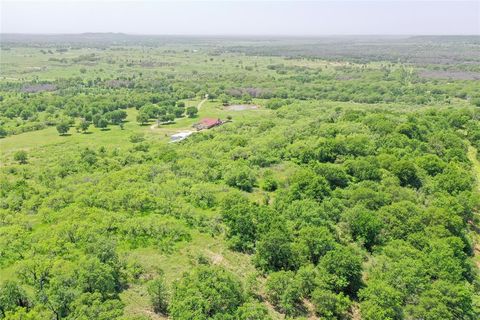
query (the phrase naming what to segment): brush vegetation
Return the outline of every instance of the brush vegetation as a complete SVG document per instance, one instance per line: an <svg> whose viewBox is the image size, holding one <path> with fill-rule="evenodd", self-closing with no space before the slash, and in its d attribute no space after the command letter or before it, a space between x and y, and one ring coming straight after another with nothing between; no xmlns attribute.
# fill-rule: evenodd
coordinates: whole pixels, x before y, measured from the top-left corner
<svg viewBox="0 0 480 320"><path fill-rule="evenodd" d="M353 50L348 39L278 39L274 41L241 39L153 37L114 35L56 36L6 36L2 41L0 89L0 285L0 319L182 319L371 319L478 319L480 310L476 225L480 203L478 184L480 136L479 82L470 78L478 74L478 37L455 38L357 39L362 50ZM203 118L229 120L220 126L195 133L179 143L168 143L172 134L189 130Z"/></svg>

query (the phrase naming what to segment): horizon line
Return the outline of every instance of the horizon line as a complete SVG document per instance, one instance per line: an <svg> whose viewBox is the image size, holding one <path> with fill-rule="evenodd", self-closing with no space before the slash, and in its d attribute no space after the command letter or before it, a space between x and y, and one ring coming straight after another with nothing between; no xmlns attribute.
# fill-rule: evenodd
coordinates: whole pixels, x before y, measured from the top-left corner
<svg viewBox="0 0 480 320"><path fill-rule="evenodd" d="M197 37L206 36L231 36L235 37L240 36L255 36L260 37L264 36L285 37L331 37L354 36L381 36L390 37L388 36L397 37L420 36L471 36L480 37L480 34L458 34L414 33L407 33L389 34L373 33L351 34L347 33L331 34L267 34L269 33L261 34L214 34L207 33L203 34L189 33L136 33L119 32L109 31L104 32L100 31L87 31L85 32L79 32L41 33L19 32L0 32L0 35L26 35L37 36L46 35L51 36L74 35L115 35L138 36L193 36Z"/></svg>

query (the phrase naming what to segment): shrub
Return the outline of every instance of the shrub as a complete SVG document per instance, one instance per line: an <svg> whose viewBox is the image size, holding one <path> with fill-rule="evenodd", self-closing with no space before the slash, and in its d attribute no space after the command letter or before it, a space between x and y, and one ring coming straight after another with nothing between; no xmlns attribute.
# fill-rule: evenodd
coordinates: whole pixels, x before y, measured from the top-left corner
<svg viewBox="0 0 480 320"><path fill-rule="evenodd" d="M21 164L26 164L28 159L28 155L26 151L22 150L18 151L14 154L14 160L20 163Z"/></svg>
<svg viewBox="0 0 480 320"><path fill-rule="evenodd" d="M251 192L256 181L255 177L249 168L243 167L233 166L235 167L230 167L225 176L225 181L229 186L237 188L244 191Z"/></svg>

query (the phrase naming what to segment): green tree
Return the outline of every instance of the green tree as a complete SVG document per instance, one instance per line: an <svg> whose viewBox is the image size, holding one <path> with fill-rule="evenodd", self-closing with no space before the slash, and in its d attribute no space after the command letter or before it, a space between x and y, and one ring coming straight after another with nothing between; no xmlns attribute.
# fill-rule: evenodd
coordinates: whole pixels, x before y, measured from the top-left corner
<svg viewBox="0 0 480 320"><path fill-rule="evenodd" d="M105 115L110 121L113 124L119 124L123 122L127 117L127 115L126 111L122 110L114 110Z"/></svg>
<svg viewBox="0 0 480 320"><path fill-rule="evenodd" d="M15 281L7 280L0 285L0 316L4 317L8 311L14 311L16 308L21 307L28 309L30 307L30 303L25 292Z"/></svg>
<svg viewBox="0 0 480 320"><path fill-rule="evenodd" d="M148 113L140 111L137 115L136 119L139 124L143 125L147 123L148 123L149 119Z"/></svg>
<svg viewBox="0 0 480 320"><path fill-rule="evenodd" d="M185 111L184 108L180 108L178 107L176 108L175 108L173 112L174 118L181 118L184 114Z"/></svg>
<svg viewBox="0 0 480 320"><path fill-rule="evenodd" d="M241 98L244 103L251 103L252 101L252 96L248 93L244 93Z"/></svg>
<svg viewBox="0 0 480 320"><path fill-rule="evenodd" d="M251 192L256 181L256 178L248 167L244 166L234 165L236 166L230 166L225 175L225 181L227 185L237 188L244 191Z"/></svg>
<svg viewBox="0 0 480 320"><path fill-rule="evenodd" d="M135 143L137 143L145 141L145 139L144 134L140 133L133 133L129 138L130 142Z"/></svg>
<svg viewBox="0 0 480 320"><path fill-rule="evenodd" d="M153 280L148 283L148 292L155 312L166 315L168 312L168 303L169 293L165 281L163 274L157 278Z"/></svg>
<svg viewBox="0 0 480 320"><path fill-rule="evenodd" d="M474 179L470 173L466 170L456 163L449 163L445 168L443 173L436 176L435 178L438 190L443 190L449 193L454 194L467 190L471 190L473 186Z"/></svg>
<svg viewBox="0 0 480 320"><path fill-rule="evenodd" d="M102 130L106 129L108 125L108 121L103 117L101 117L98 121L96 125L96 127L102 129Z"/></svg>
<svg viewBox="0 0 480 320"><path fill-rule="evenodd" d="M440 280L433 283L432 287L421 294L418 298L417 304L408 309L409 316L413 319L429 319L433 320L456 319L462 319L471 320L478 319L478 313L474 310L472 298L474 295L469 285L464 283L455 284Z"/></svg>
<svg viewBox="0 0 480 320"><path fill-rule="evenodd" d="M87 132L90 125L90 122L86 121L88 120L82 119L80 122L79 127L83 133Z"/></svg>
<svg viewBox="0 0 480 320"><path fill-rule="evenodd" d="M82 161L86 163L91 166L97 162L97 155L95 151L87 147L83 150L82 151L80 155Z"/></svg>
<svg viewBox="0 0 480 320"><path fill-rule="evenodd" d="M273 98L269 100L268 100L266 104L266 108L274 110L278 109L283 106L289 103L288 102L288 101L281 99L277 98Z"/></svg>
<svg viewBox="0 0 480 320"><path fill-rule="evenodd" d="M378 162L376 158L368 157L359 158L352 160L348 160L346 163L348 173L359 181L370 180L377 181L381 179L381 174L379 169L380 167Z"/></svg>
<svg viewBox="0 0 480 320"><path fill-rule="evenodd" d="M430 154L428 154L423 156L416 159L416 161L417 165L425 170L429 175L434 176L440 173L442 173L446 165L445 162L436 155Z"/></svg>
<svg viewBox="0 0 480 320"><path fill-rule="evenodd" d="M229 240L230 247L235 250L247 252L253 251L255 242L257 237L257 227L255 223L254 208L245 197L244 197L236 192L227 195L222 204L222 217L228 228L227 233L227 237Z"/></svg>
<svg viewBox="0 0 480 320"><path fill-rule="evenodd" d="M115 295L118 284L116 280L115 271L110 265L103 263L97 258L86 258L82 263L82 268L80 268L78 278L78 283L83 292L96 293L100 293L104 299Z"/></svg>
<svg viewBox="0 0 480 320"><path fill-rule="evenodd" d="M362 257L354 247L337 246L337 248L327 252L323 258L321 259L319 264L321 268L334 277L335 287L336 291L340 290L349 295L355 295L362 283L361 277L362 269Z"/></svg>
<svg viewBox="0 0 480 320"><path fill-rule="evenodd" d="M176 105L177 105L177 108L184 109L185 107L185 102L181 101L178 101Z"/></svg>
<svg viewBox="0 0 480 320"><path fill-rule="evenodd" d="M477 107L480 107L480 97L473 97L475 98L471 98L471 104Z"/></svg>
<svg viewBox="0 0 480 320"><path fill-rule="evenodd" d="M230 98L229 100L229 97L225 94L221 94L218 98L218 100L220 100L223 106L228 106Z"/></svg>
<svg viewBox="0 0 480 320"><path fill-rule="evenodd" d="M403 319L402 314L402 294L388 284L379 280L369 282L367 287L359 292L359 296L361 300L360 308L362 316L362 319L369 320L383 319L390 320L398 320Z"/></svg>
<svg viewBox="0 0 480 320"><path fill-rule="evenodd" d="M271 192L276 190L278 187L278 182L273 175L273 172L271 171L266 171L264 175L263 179L261 183L261 187L263 190Z"/></svg>
<svg viewBox="0 0 480 320"><path fill-rule="evenodd" d="M252 302L247 302L240 306L235 314L234 319L241 320L269 320L273 319L269 316L267 307L261 303L254 301L250 301Z"/></svg>
<svg viewBox="0 0 480 320"><path fill-rule="evenodd" d="M66 319L80 319L84 320L90 319L103 320L118 319L123 313L123 308L124 306L120 300L116 299L104 299L100 293L84 293L77 298L71 305L72 311Z"/></svg>
<svg viewBox="0 0 480 320"><path fill-rule="evenodd" d="M378 243L381 230L383 226L382 222L375 212L367 209L361 206L357 206L344 213L344 218L349 228L351 234L354 240L361 241L369 251L372 247L372 246Z"/></svg>
<svg viewBox="0 0 480 320"><path fill-rule="evenodd" d="M196 117L198 113L198 109L194 106L190 106L186 108L186 113L188 117L192 118Z"/></svg>
<svg viewBox="0 0 480 320"><path fill-rule="evenodd" d="M47 285L40 290L39 293L40 300L44 302L48 309L54 314L56 318L60 319L68 316L72 310L72 302L82 293L76 286L76 282L75 271L71 264L62 262L60 262L54 266L55 270L52 270L52 275L49 280Z"/></svg>
<svg viewBox="0 0 480 320"><path fill-rule="evenodd" d="M417 169L414 163L408 160L400 160L393 165L393 172L396 174L400 181L400 186L410 186L418 189L422 184L421 180L417 172Z"/></svg>
<svg viewBox="0 0 480 320"><path fill-rule="evenodd" d="M326 196L330 194L330 189L328 183L325 178L317 175L311 170L307 169L301 169L293 175L294 176L290 179L289 196L289 200L313 199L319 201L326 197Z"/></svg>
<svg viewBox="0 0 480 320"><path fill-rule="evenodd" d="M70 124L69 121L65 120L61 120L56 126L56 128L58 132L60 135L64 135L68 132L70 128Z"/></svg>
<svg viewBox="0 0 480 320"><path fill-rule="evenodd" d="M301 263L298 253L293 248L288 231L283 227L274 227L269 231L262 235L256 246L256 253L254 259L255 264L260 268L265 271L293 270L297 268L299 263Z"/></svg>
<svg viewBox="0 0 480 320"><path fill-rule="evenodd" d="M322 256L323 256L329 251L335 249L335 240L331 232L326 227L320 226L321 227L313 226L307 226L302 228L299 232L298 238L295 240L300 244L306 249L307 258L314 264L317 264Z"/></svg>
<svg viewBox="0 0 480 320"><path fill-rule="evenodd" d="M6 129L2 126L0 126L0 138L6 137L8 133Z"/></svg>
<svg viewBox="0 0 480 320"><path fill-rule="evenodd" d="M211 266L199 266L187 273L178 281L174 283L172 299L169 309L171 317L175 319L223 319L234 314L239 306L243 303L244 299L242 286L239 280L229 272L222 268Z"/></svg>
<svg viewBox="0 0 480 320"><path fill-rule="evenodd" d="M342 293L335 293L328 290L320 289L315 289L312 294L311 300L315 308L315 313L323 319L329 320L344 319L349 319L349 309L351 305L350 299Z"/></svg>
<svg viewBox="0 0 480 320"><path fill-rule="evenodd" d="M40 307L29 308L19 307L13 311L8 311L6 312L6 316L1 319L8 320L36 320L51 319L53 315L47 310L39 306Z"/></svg>
<svg viewBox="0 0 480 320"><path fill-rule="evenodd" d="M175 120L175 115L173 114L164 114L166 115L161 115L158 120L160 124L161 123L167 123L171 122Z"/></svg>
<svg viewBox="0 0 480 320"><path fill-rule="evenodd" d="M291 316L296 314L300 308L302 295L300 287L294 276L294 272L290 271L280 271L272 273L268 276L265 288L268 299L281 311Z"/></svg>

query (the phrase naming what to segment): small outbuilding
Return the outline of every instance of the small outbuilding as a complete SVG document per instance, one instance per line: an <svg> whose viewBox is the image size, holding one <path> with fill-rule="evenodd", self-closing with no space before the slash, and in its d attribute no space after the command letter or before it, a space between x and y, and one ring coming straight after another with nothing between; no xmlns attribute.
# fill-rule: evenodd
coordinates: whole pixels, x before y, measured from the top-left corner
<svg viewBox="0 0 480 320"><path fill-rule="evenodd" d="M209 129L216 126L220 125L223 123L221 119L217 118L204 118L198 123L192 126L198 130Z"/></svg>

